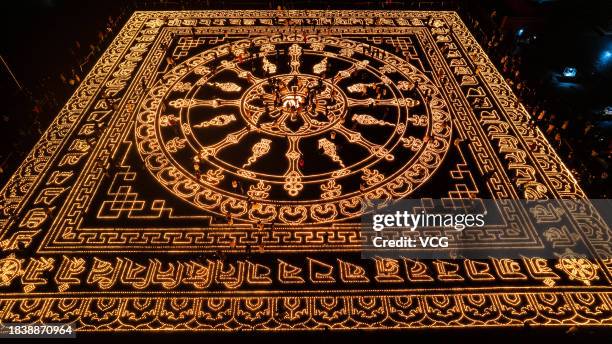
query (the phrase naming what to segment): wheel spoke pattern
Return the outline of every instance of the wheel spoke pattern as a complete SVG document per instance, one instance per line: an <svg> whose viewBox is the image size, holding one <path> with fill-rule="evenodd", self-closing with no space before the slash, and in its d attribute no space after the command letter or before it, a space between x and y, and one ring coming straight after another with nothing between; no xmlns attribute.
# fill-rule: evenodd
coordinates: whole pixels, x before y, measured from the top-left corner
<svg viewBox="0 0 612 344"><path fill-rule="evenodd" d="M332 222L362 215L364 205L374 200L390 200L405 197L428 180L440 164L450 145L451 123L447 105L434 84L415 67L400 58L385 51L376 51L365 44L340 38L292 35L288 37L270 36L239 40L219 46L192 57L170 71L152 89L143 103L143 111L148 115L140 117L136 133L141 155L152 174L173 193L202 209L250 222L310 223Z"/></svg>

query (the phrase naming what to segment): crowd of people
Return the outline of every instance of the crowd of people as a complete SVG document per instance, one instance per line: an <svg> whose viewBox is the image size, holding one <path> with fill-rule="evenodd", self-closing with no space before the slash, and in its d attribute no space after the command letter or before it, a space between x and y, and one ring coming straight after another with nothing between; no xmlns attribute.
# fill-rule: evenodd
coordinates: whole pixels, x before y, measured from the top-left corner
<svg viewBox="0 0 612 344"><path fill-rule="evenodd" d="M552 97L544 92L546 80L524 73L525 67L524 53L528 44L533 44L536 37L520 29L515 32L510 32L501 29L501 17L494 10L487 16L476 17L472 9L460 10L462 18L515 93L531 115L530 125L539 127L556 151L591 198L608 198L611 194L611 184L609 180L609 167L612 160L611 140L605 132L597 126L601 116L588 109L577 109L569 107L557 96Z"/></svg>
<svg viewBox="0 0 612 344"><path fill-rule="evenodd" d="M42 135L44 131L50 124L65 102L76 89L88 71L94 64L130 14L129 8L125 7L112 16L107 17L104 27L100 29L95 37L86 36L74 41L69 49L70 57L58 72L51 72L33 82L18 85L19 89L15 91L10 103L6 105L5 111L0 118L0 134L3 138L3 144L0 149L0 184L4 184ZM81 43L87 39L87 43Z"/></svg>

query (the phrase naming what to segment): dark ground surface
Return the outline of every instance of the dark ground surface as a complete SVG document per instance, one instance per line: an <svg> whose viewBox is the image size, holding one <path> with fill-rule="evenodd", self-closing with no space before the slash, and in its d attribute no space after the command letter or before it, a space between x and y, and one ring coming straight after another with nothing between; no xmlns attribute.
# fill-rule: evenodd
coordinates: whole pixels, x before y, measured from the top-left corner
<svg viewBox="0 0 612 344"><path fill-rule="evenodd" d="M151 341L155 343L205 343L209 341L213 342L236 343L292 343L296 344L309 343L326 344L349 343L359 344L366 343L374 344L383 343L426 343L430 344L475 343L493 343L497 344L516 343L556 343L560 344L569 343L609 343L612 335L606 328L570 329L564 328L542 329L522 328L500 329L483 329L444 330L431 331L423 330L393 331L370 331L360 330L348 332L336 332L322 331L318 332L276 333L263 333L247 331L233 334L221 333L154 333L116 333L112 334L96 333L80 333L75 339L55 340L45 340L45 342L86 343L108 343L140 342ZM43 342L35 339L33 342Z"/></svg>

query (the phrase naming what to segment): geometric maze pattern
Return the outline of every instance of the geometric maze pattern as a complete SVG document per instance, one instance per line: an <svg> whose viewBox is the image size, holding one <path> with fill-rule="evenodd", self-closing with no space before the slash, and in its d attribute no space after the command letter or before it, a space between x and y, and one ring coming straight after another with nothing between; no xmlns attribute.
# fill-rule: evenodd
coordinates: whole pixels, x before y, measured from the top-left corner
<svg viewBox="0 0 612 344"><path fill-rule="evenodd" d="M456 13L415 11L185 11L181 12L135 12L75 92L0 194L0 322L74 322L81 331L158 330L297 330L544 325L610 325L612 321L612 233L595 210L583 201L586 197L541 132L529 123L529 116ZM424 260L379 258L361 260L361 216L370 203L404 199L556 199L555 208L504 207L500 222L471 230L462 245L475 250L510 247L553 251L558 259L540 257ZM450 250L458 243L450 232Z"/></svg>

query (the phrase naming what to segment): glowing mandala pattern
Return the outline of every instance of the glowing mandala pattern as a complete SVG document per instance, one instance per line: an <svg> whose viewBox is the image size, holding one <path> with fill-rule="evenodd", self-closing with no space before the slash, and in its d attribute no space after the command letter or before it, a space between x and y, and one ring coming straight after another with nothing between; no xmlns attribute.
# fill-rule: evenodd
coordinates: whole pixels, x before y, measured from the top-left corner
<svg viewBox="0 0 612 344"><path fill-rule="evenodd" d="M75 323L78 331L299 331L471 327L612 325L612 232L542 134L530 124L528 114L455 12L333 11L180 11L134 13L16 172L0 192L0 323ZM371 232L360 220L367 206L409 198L430 208L432 199L441 199L451 209L468 201L494 200L486 226L459 231L427 227L427 234L449 238L441 259L365 258L361 254ZM474 253L470 258L456 259L458 251ZM507 257L509 249L530 254Z"/></svg>
<svg viewBox="0 0 612 344"><path fill-rule="evenodd" d="M200 208L224 214L230 211L239 218L254 222L305 223L332 221L361 215L369 199L390 200L407 196L428 179L440 165L450 145L452 126L447 106L437 87L416 68L397 56L363 43L330 37L296 35L288 37L273 35L221 45L189 58L165 74L152 88L144 100L135 131L141 155L151 173L167 188ZM179 114L171 122L165 114L169 108L178 109ZM339 70L337 74L326 76L327 69Z"/></svg>

